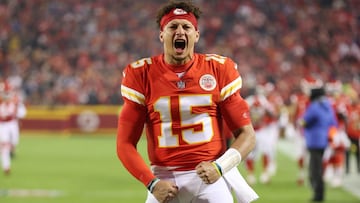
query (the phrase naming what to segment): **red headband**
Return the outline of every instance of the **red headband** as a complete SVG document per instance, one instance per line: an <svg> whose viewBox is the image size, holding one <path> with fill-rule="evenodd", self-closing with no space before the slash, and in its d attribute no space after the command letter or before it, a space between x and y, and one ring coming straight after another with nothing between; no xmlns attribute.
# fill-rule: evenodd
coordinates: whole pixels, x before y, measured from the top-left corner
<svg viewBox="0 0 360 203"><path fill-rule="evenodd" d="M160 29L163 30L164 26L172 20L177 19L183 19L187 20L191 22L197 31L197 20L193 13L189 13L184 10L180 8L176 8L172 10L167 14L163 16L160 22Z"/></svg>

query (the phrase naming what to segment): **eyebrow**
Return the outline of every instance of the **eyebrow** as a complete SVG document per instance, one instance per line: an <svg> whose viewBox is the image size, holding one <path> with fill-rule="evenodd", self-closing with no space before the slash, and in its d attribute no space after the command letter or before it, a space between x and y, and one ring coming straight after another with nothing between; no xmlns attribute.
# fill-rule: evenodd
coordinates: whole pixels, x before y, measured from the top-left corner
<svg viewBox="0 0 360 203"><path fill-rule="evenodd" d="M191 27L192 26L193 26L191 22L185 21L179 22L177 21L173 22L175 21L171 22L167 25L171 26L175 25L179 25L179 24L183 26L186 25Z"/></svg>

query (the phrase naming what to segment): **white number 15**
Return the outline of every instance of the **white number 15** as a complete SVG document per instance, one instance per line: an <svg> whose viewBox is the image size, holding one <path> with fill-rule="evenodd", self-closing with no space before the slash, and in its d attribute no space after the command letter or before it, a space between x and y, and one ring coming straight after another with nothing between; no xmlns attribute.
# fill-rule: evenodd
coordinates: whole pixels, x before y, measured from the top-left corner
<svg viewBox="0 0 360 203"><path fill-rule="evenodd" d="M197 144L206 142L210 141L213 136L213 131L212 120L208 112L195 112L194 109L198 107L204 107L212 105L211 95L179 95L178 98L178 105L174 104L171 104L171 100L170 97L162 97L154 103L154 110L160 114L161 126L161 134L158 138L159 143L159 147L174 147L179 146L179 136L182 136L182 140L189 144ZM181 129L181 133L174 134L173 130L174 124L179 125ZM179 118L179 123L174 123L174 115L171 114L177 114Z"/></svg>

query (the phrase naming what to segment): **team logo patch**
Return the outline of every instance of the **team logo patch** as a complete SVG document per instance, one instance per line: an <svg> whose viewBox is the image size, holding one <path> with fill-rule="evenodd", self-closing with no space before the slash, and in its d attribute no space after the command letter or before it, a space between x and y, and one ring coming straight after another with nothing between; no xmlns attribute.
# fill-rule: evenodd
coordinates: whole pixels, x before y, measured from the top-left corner
<svg viewBox="0 0 360 203"><path fill-rule="evenodd" d="M176 15L183 15L188 13L184 10L179 8L177 8L172 12Z"/></svg>
<svg viewBox="0 0 360 203"><path fill-rule="evenodd" d="M199 81L199 84L201 88L207 91L211 91L211 90L215 89L216 85L216 81L214 77L215 76L213 76L209 74L206 74L202 76L201 77Z"/></svg>

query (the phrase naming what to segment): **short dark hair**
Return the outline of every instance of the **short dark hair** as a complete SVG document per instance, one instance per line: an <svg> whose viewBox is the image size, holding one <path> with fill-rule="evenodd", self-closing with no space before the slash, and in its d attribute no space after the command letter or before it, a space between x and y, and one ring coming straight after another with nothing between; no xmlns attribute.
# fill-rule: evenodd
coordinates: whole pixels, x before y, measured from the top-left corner
<svg viewBox="0 0 360 203"><path fill-rule="evenodd" d="M176 8L180 8L189 13L193 13L195 17L197 20L199 19L202 12L201 11L191 0L182 0L178 1L174 0L172 0L170 1L159 9L156 16L156 22L159 28L160 28L160 22L163 16L169 13L172 9Z"/></svg>
<svg viewBox="0 0 360 203"><path fill-rule="evenodd" d="M310 100L311 101L313 101L325 95L325 91L324 88L320 87L322 88L317 88L311 89Z"/></svg>

